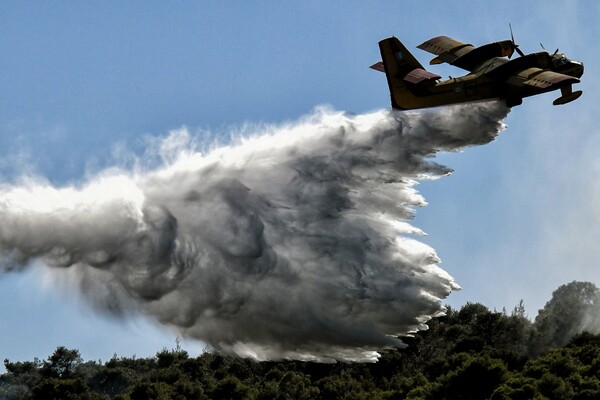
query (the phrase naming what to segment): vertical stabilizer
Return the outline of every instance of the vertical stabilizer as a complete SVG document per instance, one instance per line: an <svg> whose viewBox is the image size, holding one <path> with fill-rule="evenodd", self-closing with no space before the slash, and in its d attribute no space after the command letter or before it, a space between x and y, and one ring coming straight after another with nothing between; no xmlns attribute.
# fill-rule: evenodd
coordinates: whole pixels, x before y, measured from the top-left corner
<svg viewBox="0 0 600 400"><path fill-rule="evenodd" d="M379 42L379 46L389 87L391 96L392 107L396 109L404 109L407 107L402 107L403 99L410 99L415 97L415 95L405 81L405 77L415 70L425 71L423 67L401 42L396 37L390 37Z"/></svg>

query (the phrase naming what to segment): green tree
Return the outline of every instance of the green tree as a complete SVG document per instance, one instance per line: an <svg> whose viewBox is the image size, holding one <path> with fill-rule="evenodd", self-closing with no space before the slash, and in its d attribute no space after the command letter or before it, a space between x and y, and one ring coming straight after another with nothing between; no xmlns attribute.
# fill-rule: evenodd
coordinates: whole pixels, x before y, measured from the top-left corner
<svg viewBox="0 0 600 400"><path fill-rule="evenodd" d="M80 379L60 379L53 377L51 377L42 381L32 389L32 400L75 400L92 399L96 397L90 392L88 387L84 381Z"/></svg>
<svg viewBox="0 0 600 400"><path fill-rule="evenodd" d="M77 368L82 362L79 351L77 350L70 350L60 345L50 357L43 364L42 370L45 375L58 378L69 378L74 376Z"/></svg>
<svg viewBox="0 0 600 400"><path fill-rule="evenodd" d="M546 304L535 319L533 333L530 346L532 355L538 355L549 349L561 347L567 344L574 335L591 328L598 328L600 320L600 291L593 283L573 281L560 287L553 292L552 297Z"/></svg>
<svg viewBox="0 0 600 400"><path fill-rule="evenodd" d="M218 382L216 387L212 394L211 398L219 399L242 400L256 398L257 390L244 384L234 376L228 376L219 382Z"/></svg>
<svg viewBox="0 0 600 400"><path fill-rule="evenodd" d="M461 363L457 368L449 370L447 374L440 379L441 387L435 398L465 399L487 399L500 385L506 381L507 375L507 371L506 367L501 360L493 359L486 355L480 356L472 356L468 355L467 357L461 356Z"/></svg>

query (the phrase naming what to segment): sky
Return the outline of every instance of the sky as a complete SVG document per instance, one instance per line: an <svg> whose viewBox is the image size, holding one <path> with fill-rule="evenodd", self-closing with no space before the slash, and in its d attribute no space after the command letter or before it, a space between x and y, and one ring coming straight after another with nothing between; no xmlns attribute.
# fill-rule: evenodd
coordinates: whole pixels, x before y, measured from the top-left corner
<svg viewBox="0 0 600 400"><path fill-rule="evenodd" d="M385 77L367 67L380 59L377 41L396 35L425 66L432 56L414 47L433 36L445 35L476 45L509 38L509 21L523 52L558 49L586 66L580 87L585 92L578 101L559 107L551 106L557 92L526 99L507 116L507 128L495 142L458 153L438 155L437 161L456 170L450 177L423 182L417 187L430 204L418 210L413 224L429 235L419 239L436 249L444 267L464 289L449 296L446 303L455 308L469 301L509 311L523 299L528 315L533 318L559 285L578 279L600 284L600 206L597 115L599 51L591 39L599 36L600 5L593 1L534 1L409 3L388 1L302 2L94 2L26 3L8 1L0 5L0 181L15 183L24 176L39 176L57 186L78 185L101 170L126 164L131 153L142 157L149 142L184 126L208 143L229 140L229 134L247 123L281 123L298 119L324 104L353 115L391 107ZM122 319L94 313L75 291L48 279L48 269L38 263L23 271L0 275L0 357L15 360L45 359L59 345L79 349L85 359L107 360L114 356L149 356L164 348L174 348L177 334L141 317ZM459 76L462 71L446 66L434 66L429 69L444 76ZM203 344L185 339L183 345L192 355L202 351Z"/></svg>

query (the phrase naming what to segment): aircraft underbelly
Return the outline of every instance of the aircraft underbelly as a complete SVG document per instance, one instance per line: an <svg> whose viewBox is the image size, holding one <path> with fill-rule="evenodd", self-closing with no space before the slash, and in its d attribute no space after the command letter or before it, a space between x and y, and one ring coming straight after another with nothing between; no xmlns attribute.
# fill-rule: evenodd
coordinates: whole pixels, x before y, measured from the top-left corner
<svg viewBox="0 0 600 400"><path fill-rule="evenodd" d="M405 109L433 107L455 103L461 103L479 101L499 97L501 93L495 87L492 82L487 81L481 82L469 79L464 81L447 82L438 84L419 94L412 93L407 90L400 90L395 92L395 96L396 104Z"/></svg>

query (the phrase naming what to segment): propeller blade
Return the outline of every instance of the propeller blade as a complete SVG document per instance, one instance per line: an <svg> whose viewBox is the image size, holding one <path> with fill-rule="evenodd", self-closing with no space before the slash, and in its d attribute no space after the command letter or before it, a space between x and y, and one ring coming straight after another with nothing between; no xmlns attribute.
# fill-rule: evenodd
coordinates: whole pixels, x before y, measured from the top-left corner
<svg viewBox="0 0 600 400"><path fill-rule="evenodd" d="M520 56L525 56L524 52L521 49L520 51L518 44L515 48L515 49Z"/></svg>
<svg viewBox="0 0 600 400"><path fill-rule="evenodd" d="M511 39L512 45L514 49L520 56L524 56L525 55L521 49L520 51L519 45L516 44L515 41L511 23L509 23L509 27L511 35Z"/></svg>
<svg viewBox="0 0 600 400"><path fill-rule="evenodd" d="M558 47L552 55L553 56L554 56L559 52L559 48ZM540 41L540 45L544 51L547 51L541 42Z"/></svg>

